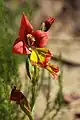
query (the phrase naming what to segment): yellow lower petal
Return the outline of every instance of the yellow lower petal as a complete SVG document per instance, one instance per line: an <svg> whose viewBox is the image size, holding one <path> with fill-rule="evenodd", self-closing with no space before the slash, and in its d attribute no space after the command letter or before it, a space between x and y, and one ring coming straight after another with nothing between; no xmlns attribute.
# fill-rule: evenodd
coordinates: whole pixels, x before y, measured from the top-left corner
<svg viewBox="0 0 80 120"><path fill-rule="evenodd" d="M37 48L33 50L32 51L30 58L32 65L42 64L41 63L43 64L46 63L50 60L51 56L51 55L50 51L46 48Z"/></svg>
<svg viewBox="0 0 80 120"><path fill-rule="evenodd" d="M58 66L56 66L52 64L50 64L50 63L46 65L46 69L55 77L53 78L57 77L57 72L59 72L59 70Z"/></svg>

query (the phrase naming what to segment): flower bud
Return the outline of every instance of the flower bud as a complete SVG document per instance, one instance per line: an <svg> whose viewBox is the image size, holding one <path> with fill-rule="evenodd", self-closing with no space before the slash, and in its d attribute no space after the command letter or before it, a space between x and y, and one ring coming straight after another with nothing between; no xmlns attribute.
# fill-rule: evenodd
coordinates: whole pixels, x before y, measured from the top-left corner
<svg viewBox="0 0 80 120"><path fill-rule="evenodd" d="M49 30L52 24L55 20L55 18L51 17L50 17L44 22L43 22L42 26L42 30L46 32L47 31Z"/></svg>

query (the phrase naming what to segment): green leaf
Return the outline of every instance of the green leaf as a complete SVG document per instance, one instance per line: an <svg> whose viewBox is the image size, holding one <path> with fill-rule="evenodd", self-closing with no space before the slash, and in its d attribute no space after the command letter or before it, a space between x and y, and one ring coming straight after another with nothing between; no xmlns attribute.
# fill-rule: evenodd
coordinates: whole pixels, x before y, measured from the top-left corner
<svg viewBox="0 0 80 120"><path fill-rule="evenodd" d="M26 59L26 71L29 78L31 79L31 66L32 68L29 58L29 56L27 56Z"/></svg>

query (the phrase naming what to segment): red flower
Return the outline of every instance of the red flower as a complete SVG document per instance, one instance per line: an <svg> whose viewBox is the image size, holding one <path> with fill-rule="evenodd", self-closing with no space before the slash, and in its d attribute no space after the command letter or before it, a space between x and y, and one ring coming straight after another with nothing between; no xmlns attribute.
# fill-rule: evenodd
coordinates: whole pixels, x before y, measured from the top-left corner
<svg viewBox="0 0 80 120"><path fill-rule="evenodd" d="M51 17L49 17L44 23L45 31L44 29L45 32L49 30L52 24L55 20L55 18Z"/></svg>
<svg viewBox="0 0 80 120"><path fill-rule="evenodd" d="M21 107L22 105L21 109L25 106L27 111L29 112L30 110L30 106L27 99L23 94L23 93L19 91L21 90L16 89L15 85L11 92L10 99L12 101L16 101L16 103L20 105Z"/></svg>
<svg viewBox="0 0 80 120"><path fill-rule="evenodd" d="M19 33L19 37L18 38L15 42L13 46L12 51L13 53L22 54L29 54L32 52L28 49L33 46L36 47L43 47L47 44L48 40L48 37L47 32L44 32L40 30L33 31L33 28L28 19L23 12L22 16L20 29Z"/></svg>
<svg viewBox="0 0 80 120"><path fill-rule="evenodd" d="M21 90L17 90L15 86L14 87L11 92L10 100L12 101L16 101L17 105L18 104L20 103L20 99L21 100L25 97L22 93L22 92L19 91Z"/></svg>

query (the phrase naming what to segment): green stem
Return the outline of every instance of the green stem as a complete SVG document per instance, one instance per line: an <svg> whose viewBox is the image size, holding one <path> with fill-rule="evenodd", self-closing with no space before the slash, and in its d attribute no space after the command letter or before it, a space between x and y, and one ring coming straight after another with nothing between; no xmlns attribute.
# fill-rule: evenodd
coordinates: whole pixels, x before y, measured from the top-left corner
<svg viewBox="0 0 80 120"><path fill-rule="evenodd" d="M31 112L26 108L22 102L20 104L21 109L26 113L29 118L29 120L34 120L34 119Z"/></svg>
<svg viewBox="0 0 80 120"><path fill-rule="evenodd" d="M38 72L39 72L37 67L35 65L34 67L34 71L32 81L32 92L31 105L31 111L32 111L35 103L36 95L36 86L38 79L37 75L38 77Z"/></svg>
<svg viewBox="0 0 80 120"><path fill-rule="evenodd" d="M33 79L32 82L32 96L31 100L32 98L31 103L31 111L32 111L35 101L35 81L34 80L36 79Z"/></svg>

